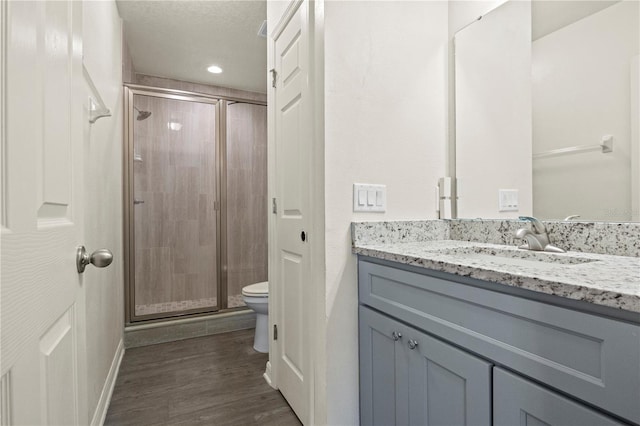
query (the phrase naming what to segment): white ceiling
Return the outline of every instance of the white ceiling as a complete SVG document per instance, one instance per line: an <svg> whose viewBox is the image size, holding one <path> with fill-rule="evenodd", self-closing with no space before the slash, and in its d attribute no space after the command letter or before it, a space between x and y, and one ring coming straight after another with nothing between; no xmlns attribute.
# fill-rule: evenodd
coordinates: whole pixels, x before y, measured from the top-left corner
<svg viewBox="0 0 640 426"><path fill-rule="evenodd" d="M129 47L136 72L163 77L266 93L267 76L266 63L266 39L256 35L266 16L266 0L255 1L241 0L213 0L205 1L183 0L115 0L125 26L125 38ZM581 19L620 1L584 0L533 0L532 5L532 36L534 40ZM219 65L225 71L221 74L211 74L205 70L211 64Z"/></svg>
<svg viewBox="0 0 640 426"><path fill-rule="evenodd" d="M117 5L125 26L125 38L129 47L135 71L140 73L182 80L266 93L267 76L266 63L266 39L257 35L259 29L266 17L266 1L231 0L195 1L117 0ZM218 65L225 71L221 74L211 74L205 69L212 64Z"/></svg>
<svg viewBox="0 0 640 426"><path fill-rule="evenodd" d="M597 12L610 6L621 0L608 1L594 0L534 0L532 3L532 40L535 40Z"/></svg>

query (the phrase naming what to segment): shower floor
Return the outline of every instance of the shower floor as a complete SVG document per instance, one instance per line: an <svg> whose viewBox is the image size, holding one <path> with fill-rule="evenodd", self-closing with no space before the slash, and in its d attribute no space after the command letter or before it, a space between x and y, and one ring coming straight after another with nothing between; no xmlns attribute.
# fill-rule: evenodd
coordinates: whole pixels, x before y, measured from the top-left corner
<svg viewBox="0 0 640 426"><path fill-rule="evenodd" d="M228 307L231 308L246 306L243 299L242 294L238 294L236 295L232 295L228 296Z"/></svg>
<svg viewBox="0 0 640 426"><path fill-rule="evenodd" d="M135 312L136 316L164 313L178 312L187 310L209 308L217 306L217 298L213 297L214 298L206 298L191 300L176 301L160 303L135 305ZM242 298L242 294L230 295L228 298L228 307L231 308L246 306Z"/></svg>

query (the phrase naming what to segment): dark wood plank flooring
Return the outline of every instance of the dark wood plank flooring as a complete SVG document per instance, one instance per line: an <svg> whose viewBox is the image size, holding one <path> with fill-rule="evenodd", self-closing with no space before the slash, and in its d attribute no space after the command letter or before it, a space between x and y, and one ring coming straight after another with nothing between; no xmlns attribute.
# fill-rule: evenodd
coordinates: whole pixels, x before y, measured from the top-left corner
<svg viewBox="0 0 640 426"><path fill-rule="evenodd" d="M300 425L299 421L280 393L269 386L262 377L268 357L253 350L253 329L129 349L125 352L104 425Z"/></svg>

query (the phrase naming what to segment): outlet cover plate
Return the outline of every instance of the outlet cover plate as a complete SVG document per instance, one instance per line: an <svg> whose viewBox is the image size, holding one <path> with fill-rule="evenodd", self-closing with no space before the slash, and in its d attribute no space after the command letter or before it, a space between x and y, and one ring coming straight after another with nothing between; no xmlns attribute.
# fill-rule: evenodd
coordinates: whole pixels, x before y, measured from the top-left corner
<svg viewBox="0 0 640 426"><path fill-rule="evenodd" d="M519 210L518 191L517 189L499 189L499 212L515 212Z"/></svg>

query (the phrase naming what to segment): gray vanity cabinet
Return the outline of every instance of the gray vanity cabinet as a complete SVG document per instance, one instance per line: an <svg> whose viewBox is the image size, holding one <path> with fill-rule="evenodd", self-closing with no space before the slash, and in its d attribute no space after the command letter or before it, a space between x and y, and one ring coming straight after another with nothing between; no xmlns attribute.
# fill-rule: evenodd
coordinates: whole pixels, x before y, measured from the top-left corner
<svg viewBox="0 0 640 426"><path fill-rule="evenodd" d="M493 377L493 394L494 426L501 426L613 426L622 424L583 405L525 379L495 366Z"/></svg>
<svg viewBox="0 0 640 426"><path fill-rule="evenodd" d="M537 300L534 292L513 293L505 286L361 256L359 262L361 425L421 424L478 425L491 424L491 407L496 425L603 425L616 424L615 416L640 425L640 323L633 318L622 320L588 311L589 305L563 305L564 299L558 297L548 303Z"/></svg>
<svg viewBox="0 0 640 426"><path fill-rule="evenodd" d="M360 337L360 384L361 406L361 425L389 425L405 423L408 416L408 408L404 410L397 410L396 406L402 398L403 389L408 388L408 360L403 346L395 341L394 333L401 333L406 330L396 322L373 314L372 310L360 307L359 331Z"/></svg>
<svg viewBox="0 0 640 426"><path fill-rule="evenodd" d="M487 425L491 425L491 364L366 307L360 306L360 364L361 390L361 424L366 425Z"/></svg>

